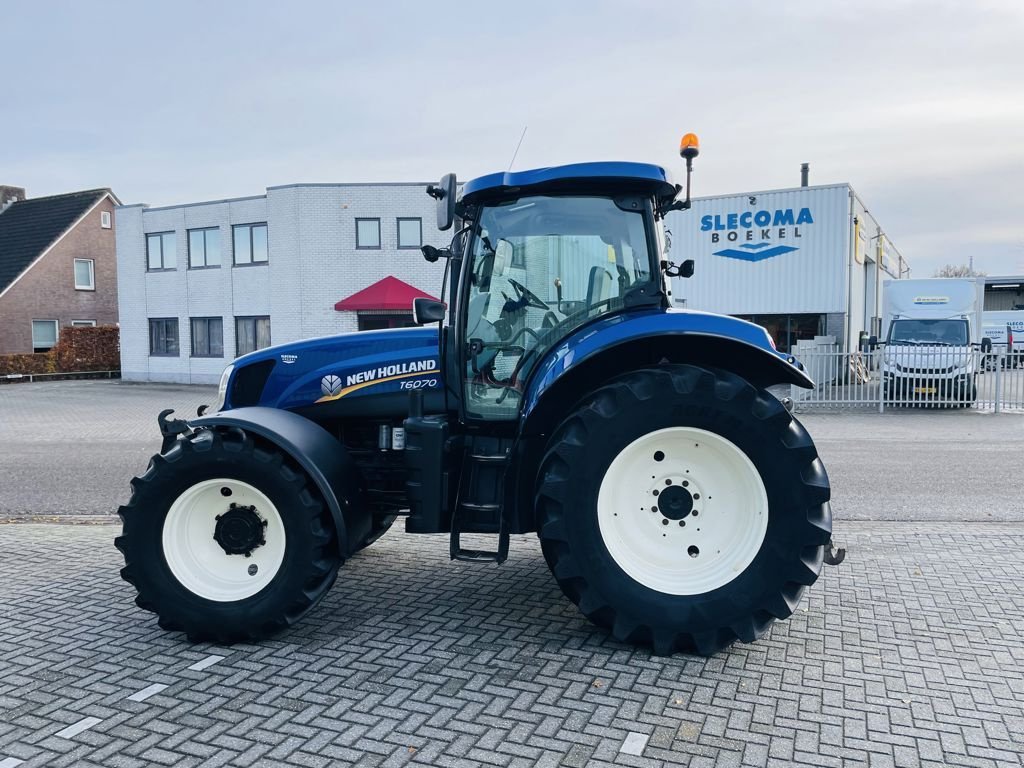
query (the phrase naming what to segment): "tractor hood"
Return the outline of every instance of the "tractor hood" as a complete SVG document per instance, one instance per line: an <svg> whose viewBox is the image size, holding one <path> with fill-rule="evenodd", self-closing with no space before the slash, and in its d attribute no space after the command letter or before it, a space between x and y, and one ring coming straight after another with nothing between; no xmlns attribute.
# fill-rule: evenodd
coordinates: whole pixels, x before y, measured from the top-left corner
<svg viewBox="0 0 1024 768"><path fill-rule="evenodd" d="M268 348L238 358L229 382L225 409L256 405L296 410L315 406L321 411L325 405L368 401L372 396L397 395L412 389L441 389L441 363L438 352L438 328L432 327L357 332L310 339Z"/></svg>

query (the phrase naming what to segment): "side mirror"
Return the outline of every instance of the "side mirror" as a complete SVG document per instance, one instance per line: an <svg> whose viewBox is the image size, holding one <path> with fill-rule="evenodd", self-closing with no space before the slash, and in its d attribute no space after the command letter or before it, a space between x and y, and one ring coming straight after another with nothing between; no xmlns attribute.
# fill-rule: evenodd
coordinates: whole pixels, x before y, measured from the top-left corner
<svg viewBox="0 0 1024 768"><path fill-rule="evenodd" d="M439 322L444 319L445 310L445 306L444 302L425 297L419 297L414 299L413 304L413 318L416 325L424 325L428 323Z"/></svg>
<svg viewBox="0 0 1024 768"><path fill-rule="evenodd" d="M430 245L422 245L420 250L425 260L432 263L438 261L441 257L450 258L452 254L450 250L446 248L439 249Z"/></svg>
<svg viewBox="0 0 1024 768"><path fill-rule="evenodd" d="M992 349L992 341L990 337L983 337L981 341L981 348L982 352L986 353L990 353Z"/></svg>
<svg viewBox="0 0 1024 768"><path fill-rule="evenodd" d="M870 335L867 341L868 348L872 350L876 349L878 345L878 337L875 335Z"/></svg>
<svg viewBox="0 0 1024 768"><path fill-rule="evenodd" d="M427 185L427 194L436 199L436 217L438 229L442 231L448 230L452 226L455 216L456 192L456 176L452 172L443 176L438 185Z"/></svg>
<svg viewBox="0 0 1024 768"><path fill-rule="evenodd" d="M685 259L679 267L679 276L683 278L689 278L693 276L695 269L695 263L693 259Z"/></svg>

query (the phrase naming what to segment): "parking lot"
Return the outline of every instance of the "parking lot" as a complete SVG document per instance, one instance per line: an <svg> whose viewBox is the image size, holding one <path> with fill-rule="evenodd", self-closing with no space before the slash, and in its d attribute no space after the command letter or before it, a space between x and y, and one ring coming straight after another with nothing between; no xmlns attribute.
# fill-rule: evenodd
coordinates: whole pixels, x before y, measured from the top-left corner
<svg viewBox="0 0 1024 768"><path fill-rule="evenodd" d="M154 414L166 406L186 413L212 398L212 389L96 382L57 382L0 387L0 519L18 522L0 526L0 766L305 765L809 765L1021 765L1019 734L1024 732L1024 559L1019 544L1024 525L1018 467L1024 443L1024 417L966 412L835 413L801 416L816 439L833 482L836 541L850 551L842 565L826 569L791 620L776 625L763 640L709 658L660 657L614 642L587 622L556 588L533 536L515 537L509 561L500 566L448 562L446 536L406 536L397 529L344 565L332 593L296 629L270 642L226 648L189 644L133 605L131 588L119 579L113 512L159 442Z"/></svg>

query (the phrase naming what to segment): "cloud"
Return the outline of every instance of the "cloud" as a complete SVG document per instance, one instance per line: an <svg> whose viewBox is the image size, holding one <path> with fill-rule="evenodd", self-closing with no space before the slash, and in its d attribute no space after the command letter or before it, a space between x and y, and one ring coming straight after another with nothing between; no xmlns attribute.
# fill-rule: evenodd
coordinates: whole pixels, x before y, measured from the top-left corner
<svg viewBox="0 0 1024 768"><path fill-rule="evenodd" d="M812 183L851 182L919 274L977 247L991 272L1017 270L1024 132L1024 68L1019 65L1024 6L1018 2L925 2L863 2L851 5L815 2L521 2L467 6L451 2L247 4L245 14L231 5L184 0L171 4L113 2L99 14L90 6L65 5L59 15L43 4L21 3L5 10L0 46L5 53L3 140L0 145L1 182L26 185L34 195L109 184L125 201L163 204L259 193L268 185L301 181L427 180L454 169L462 179L507 167L524 125L529 128L515 165L519 168L597 159L645 159L681 171L676 149L680 133L696 129L703 141L695 181L696 194L718 194L796 185L801 161L812 163Z"/></svg>

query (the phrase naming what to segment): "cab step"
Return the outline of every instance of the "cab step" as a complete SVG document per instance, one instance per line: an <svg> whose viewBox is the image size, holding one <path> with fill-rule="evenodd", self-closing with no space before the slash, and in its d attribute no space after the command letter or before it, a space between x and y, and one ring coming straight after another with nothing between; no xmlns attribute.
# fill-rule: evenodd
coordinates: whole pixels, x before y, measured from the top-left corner
<svg viewBox="0 0 1024 768"><path fill-rule="evenodd" d="M489 562L502 563L507 559L509 547L509 534L503 530L498 532L497 549L493 551L461 548L460 537L462 532L453 525L450 537L450 556L452 560L471 562Z"/></svg>
<svg viewBox="0 0 1024 768"><path fill-rule="evenodd" d="M491 437L471 437L463 455L463 468L460 485L450 527L450 555L452 559L471 562L503 562L507 559L509 547L509 535L502 523L503 482L511 440ZM460 537L465 533L497 535L496 550L487 550L463 548Z"/></svg>

